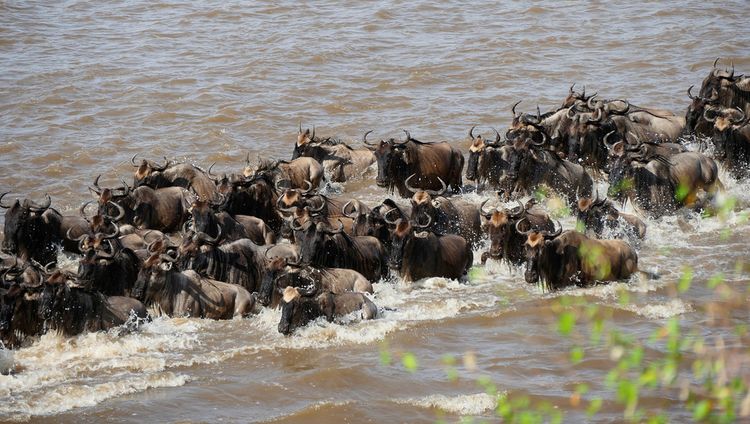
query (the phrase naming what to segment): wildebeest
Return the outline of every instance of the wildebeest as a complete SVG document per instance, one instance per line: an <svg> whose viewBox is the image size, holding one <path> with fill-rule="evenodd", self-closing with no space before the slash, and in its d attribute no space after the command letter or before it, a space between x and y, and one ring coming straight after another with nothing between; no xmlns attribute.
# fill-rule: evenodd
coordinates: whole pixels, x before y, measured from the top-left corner
<svg viewBox="0 0 750 424"><path fill-rule="evenodd" d="M339 268L315 268L301 265L283 258L274 258L268 265L270 278L265 278L258 293L258 301L265 306L276 306L278 302L274 295L289 286L301 288L315 288L317 293L328 292L339 294L350 291L373 294L372 283L360 273L351 269Z"/></svg>
<svg viewBox="0 0 750 424"><path fill-rule="evenodd" d="M735 178L745 178L748 174L750 163L750 125L747 125L750 121L745 112L738 108L734 109L715 107L717 108L707 108L704 113L705 120L713 126L712 138L715 146L715 156Z"/></svg>
<svg viewBox="0 0 750 424"><path fill-rule="evenodd" d="M225 197L217 211L226 212L233 216L243 215L256 217L262 220L272 229L275 234L279 233L283 224L283 219L277 208L278 194L273 182L269 177L262 175L249 178L238 176L224 177L219 182L220 192Z"/></svg>
<svg viewBox="0 0 750 424"><path fill-rule="evenodd" d="M606 198L599 200L598 195L594 198L582 198L578 200L578 207L576 213L578 222L583 226L583 234L590 230L597 238L601 238L604 234L606 228L609 232L611 237L616 238L623 238L632 241L636 241L645 237L646 231L646 224L637 216L621 212L616 207L614 203Z"/></svg>
<svg viewBox="0 0 750 424"><path fill-rule="evenodd" d="M704 190L709 196L715 194L722 186L718 176L718 168L714 160L698 152L685 152L666 157L660 155L644 158L643 153L626 151L623 145L616 145L617 158L610 167L608 196L620 200L630 199L639 208L654 216L659 216L673 212L681 206L698 206L699 193Z"/></svg>
<svg viewBox="0 0 750 424"><path fill-rule="evenodd" d="M577 195L590 196L593 186L593 181L589 175L582 166L560 158L557 154L542 148L541 144L527 139L525 140L516 140L513 145L509 169L504 178L508 180L509 185L517 192L521 194L528 194L542 185L546 185L566 199L570 205L574 205ZM506 197L510 197L514 193L506 192Z"/></svg>
<svg viewBox="0 0 750 424"><path fill-rule="evenodd" d="M265 159L258 157L258 163L254 169L250 166L249 157L247 160L247 165L244 172L245 177L251 178L264 175L273 182L277 189L284 184L289 188L302 188L309 184L315 188L319 187L324 178L324 173L322 165L315 159L308 157L301 157L288 162L279 160L271 160Z"/></svg>
<svg viewBox="0 0 750 424"><path fill-rule="evenodd" d="M44 329L43 321L39 317L39 307L41 295L41 285L32 287L16 282L6 288L0 287L0 341L8 348L19 347L29 337L41 334Z"/></svg>
<svg viewBox="0 0 750 424"><path fill-rule="evenodd" d="M407 139L403 141L398 141L392 138L386 141L382 140L377 144L366 142L374 152L378 165L378 174L376 180L378 186L387 188L392 192L395 187L402 197L408 197L410 193L403 182L412 174L416 175L415 186L420 189L437 190L442 186L441 179L449 185L455 194L462 188L462 171L465 159L461 153L446 142L427 143L411 138L409 132L404 130Z"/></svg>
<svg viewBox="0 0 750 424"><path fill-rule="evenodd" d="M717 68L718 58L714 61L713 68L702 82L701 87L695 97L688 91L691 102L686 114L686 132L702 136L710 136L712 132L712 125L705 119L704 112L710 108L738 108L744 113L750 113L750 77L735 76L733 64L731 71Z"/></svg>
<svg viewBox="0 0 750 424"><path fill-rule="evenodd" d="M334 182L344 182L362 176L375 161L375 157L369 149L354 149L342 141L331 138L321 139L315 137L314 129L311 135L309 128L304 133L300 127L292 158L296 159L300 157L311 157L321 163L330 180ZM363 142L367 138L367 132L363 137Z"/></svg>
<svg viewBox="0 0 750 424"><path fill-rule="evenodd" d="M165 163L161 165L149 160L143 159L140 164L136 164L135 159L137 154L131 158L132 165L137 168L134 174L134 187L137 188L144 185L148 186L154 189L169 187L182 187L186 189L192 189L199 197L215 201L218 200L218 192L215 184L207 172L191 164L185 163L174 163L165 158Z"/></svg>
<svg viewBox="0 0 750 424"><path fill-rule="evenodd" d="M0 197L0 207L7 209L5 214L4 237L1 251L17 255L22 260L33 259L40 263L45 264L56 261L58 247L66 240L65 235L69 233L79 236L90 232L86 220L78 216L64 216L51 207L51 198L47 195L44 203L40 204L28 199L16 200L11 204L2 204L2 198L9 193L2 193ZM75 252L75 243L70 246L64 245Z"/></svg>
<svg viewBox="0 0 750 424"><path fill-rule="evenodd" d="M563 232L560 228L553 232L529 232L525 246L527 261L525 279L527 283L534 284L540 281L547 289L554 290L574 285L579 286L588 286L597 281L603 282L626 279L638 270L638 258L634 250L623 240L601 240L591 239L578 232L571 230Z"/></svg>
<svg viewBox="0 0 750 424"><path fill-rule="evenodd" d="M59 332L66 336L72 336L85 332L105 331L124 324L133 318L144 320L148 318L145 306L138 300L129 297L115 296L106 296L100 292L69 285L67 276L57 271L48 277L41 295L40 308L40 314L48 329Z"/></svg>
<svg viewBox="0 0 750 424"><path fill-rule="evenodd" d="M140 258L131 249L122 247L117 238L119 234L117 227L113 226L114 230L110 234L98 233L91 236L87 235L82 236L77 240L82 256L79 260L77 277L81 285L109 296L129 296L137 277L141 262Z"/></svg>
<svg viewBox="0 0 750 424"><path fill-rule="evenodd" d="M195 196L183 187L169 187L154 189L145 185L137 188L132 192L134 215L133 221L135 226L140 229L153 229L165 232L170 232L178 230L189 216L188 210Z"/></svg>
<svg viewBox="0 0 750 424"><path fill-rule="evenodd" d="M367 320L374 319L377 315L377 306L363 294L351 292L339 294L326 292L312 296L305 296L305 293L294 287L288 287L284 290L281 305L282 314L277 330L284 335L290 335L295 329L305 325L311 321L323 316L330 322L336 317L344 316L359 311L361 319Z"/></svg>
<svg viewBox="0 0 750 424"><path fill-rule="evenodd" d="M199 232L205 233L211 237L217 237L219 232L219 227L221 227L221 242L230 242L244 238L248 238L258 245L271 244L275 242L276 235L270 227L259 218L245 215L237 215L233 217L226 212L217 212L212 208L219 205L200 199L195 199L191 205L189 211L192 218L192 230Z"/></svg>
<svg viewBox="0 0 750 424"><path fill-rule="evenodd" d="M473 255L470 244L462 237L454 234L439 236L429 231L418 231L422 228L414 228L407 220L399 220L392 231L392 244L388 260L389 266L393 269L398 271L403 280L409 282L430 277L443 277L451 279L458 279L465 278L469 269L472 265Z"/></svg>
<svg viewBox="0 0 750 424"><path fill-rule="evenodd" d="M532 200L523 205L519 200L518 206L512 209L504 208L500 210L496 208L485 212L483 208L485 201L480 208L480 212L484 219L482 226L485 233L489 234L490 249L482 254L481 259L483 265L488 259L503 260L510 265L517 266L522 264L526 259L523 253L523 247L526 240L525 232L529 230L540 231L554 231L554 224L547 213Z"/></svg>
<svg viewBox="0 0 750 424"><path fill-rule="evenodd" d="M262 280L265 269L264 251L249 239L242 239L221 245L217 245L220 235L214 238L200 232L185 237L179 249L181 269L192 269L201 275L211 279L241 286L251 293L257 291Z"/></svg>
<svg viewBox="0 0 750 424"><path fill-rule="evenodd" d="M472 245L479 242L482 235L479 208L470 202L458 199L451 199L443 197L447 188L444 183L441 191L421 190L411 186L409 182L415 175L411 175L404 183L409 191L414 193L411 200L412 209L411 218L412 222L424 222L425 217L429 219L430 225L424 228L438 235L456 234L461 236Z"/></svg>
<svg viewBox="0 0 750 424"><path fill-rule="evenodd" d="M340 223L338 230L331 230L329 225L321 222L317 223L309 222L299 231L298 243L300 247L300 260L302 264L318 267L349 268L359 272L372 282L388 276L388 270L382 245L377 238L369 236L351 236L345 233L343 223Z"/></svg>
<svg viewBox="0 0 750 424"><path fill-rule="evenodd" d="M390 240L389 221L394 222L399 219L408 219L412 214L410 206L402 206L397 204L392 199L387 198L378 205L374 206L369 212L365 214L364 220L356 218L353 230L353 235L360 236L372 236L378 239L387 252L390 246Z"/></svg>
<svg viewBox="0 0 750 424"><path fill-rule="evenodd" d="M161 314L179 317L183 316L216 319L229 319L239 316L243 317L248 315L252 312L255 300L247 290L240 286L221 282L202 277L193 270L181 271L173 265L179 259L170 255L157 253L148 258L141 269L132 296L143 302L147 307L154 305Z"/></svg>
<svg viewBox="0 0 750 424"><path fill-rule="evenodd" d="M473 136L473 131L474 127L468 132L473 144L470 146L465 177L470 180L476 181L478 190L485 185L494 188L499 188L501 178L508 168L509 146L501 144L501 138L497 130L495 140L491 142L482 138L481 135Z"/></svg>

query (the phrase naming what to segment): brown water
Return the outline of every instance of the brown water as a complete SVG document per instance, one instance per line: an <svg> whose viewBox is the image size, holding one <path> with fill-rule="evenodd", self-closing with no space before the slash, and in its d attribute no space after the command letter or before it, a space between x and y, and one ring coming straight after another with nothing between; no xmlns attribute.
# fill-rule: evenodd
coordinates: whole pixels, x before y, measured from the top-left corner
<svg viewBox="0 0 750 424"><path fill-rule="evenodd" d="M48 191L59 209L70 212L88 198L86 187L99 172L105 184L131 175L129 159L135 152L151 158L176 157L223 171L240 171L247 153L289 158L298 122L352 141L371 128L380 137L400 135L399 127L424 140L448 139L466 151L465 133L471 125L507 127L511 104L523 98L522 110L557 107L573 81L607 97L623 97L635 104L685 111L687 86L700 83L717 55L734 62L740 72L750 72L750 30L746 2L662 2L614 6L608 2L557 3L437 2L386 1L354 7L345 3L320 6L287 1L246 4L231 2L65 2L0 2L0 190L40 198ZM556 299L522 283L522 275L495 264L476 269L468 285L433 278L413 286L378 284L375 303L388 308L377 321L347 325L316 323L287 339L275 331L280 312L268 311L244 321L217 322L186 319L158 319L131 335L90 334L67 340L50 334L12 358L24 370L15 376L0 376L0 418L55 422L145 421L404 422L431 422L442 415L452 421L463 415L489 417L494 403L473 380L487 374L501 390L551 402L566 412L570 423L586 419L583 410L570 407L568 399L577 384L585 381L606 400L599 420L618 421L622 414L602 382L611 365L607 350L589 348L585 362L573 367L566 360L572 342L557 335L550 306ZM649 235L640 250L641 267L661 273L663 279L567 292L609 309L623 330L644 340L670 317L678 315L685 326L704 327L707 337L725 333L749 318L746 306L731 314L735 321L708 327L704 307L714 297L702 283L676 298L674 286L685 261L695 266L698 283L723 270L730 285L744 290L749 277L731 272L738 260L748 260L750 229L733 214L727 223L690 216L691 229L681 230L675 217L650 222ZM469 350L476 356L477 370L463 369L460 381L448 383L440 361L444 354L462 356ZM399 365L380 365L379 350L385 342L396 355L410 350L419 358L419 372L410 375ZM677 393L650 394L648 406L667 410L675 422L690 418L675 402ZM371 180L344 185L345 193L371 201L386 196ZM723 177L731 195L739 196L741 208L750 203L750 185ZM618 301L622 289L630 293L631 305L621 307ZM718 234L727 225L734 230L727 240Z"/></svg>

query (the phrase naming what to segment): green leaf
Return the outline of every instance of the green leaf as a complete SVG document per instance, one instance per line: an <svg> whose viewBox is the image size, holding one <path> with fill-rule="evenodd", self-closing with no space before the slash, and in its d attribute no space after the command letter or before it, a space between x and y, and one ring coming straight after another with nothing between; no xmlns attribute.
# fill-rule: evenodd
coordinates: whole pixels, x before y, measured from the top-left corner
<svg viewBox="0 0 750 424"><path fill-rule="evenodd" d="M381 344L380 353L380 359L381 365L387 366L391 365L392 359L390 352L386 343L382 343L384 344Z"/></svg>
<svg viewBox="0 0 750 424"><path fill-rule="evenodd" d="M566 336L570 334L575 324L576 319L575 314L569 311L566 311L561 314L558 319L558 330L562 336Z"/></svg>
<svg viewBox="0 0 750 424"><path fill-rule="evenodd" d="M402 364L406 370L412 373L416 372L418 365L417 361L416 356L409 352L405 352L402 358Z"/></svg>
<svg viewBox="0 0 750 424"><path fill-rule="evenodd" d="M572 348L570 352L570 360L573 364L577 364L581 362L583 359L585 355L584 351L581 347L577 346L573 348Z"/></svg>
<svg viewBox="0 0 750 424"><path fill-rule="evenodd" d="M712 289L716 288L718 285L724 282L725 277L723 273L718 273L710 278L707 283L708 287Z"/></svg>
<svg viewBox="0 0 750 424"><path fill-rule="evenodd" d="M603 402L601 398L597 397L590 401L589 405L587 409L587 413L589 417L593 416L595 414L599 411L601 407Z"/></svg>
<svg viewBox="0 0 750 424"><path fill-rule="evenodd" d="M693 420L700 421L706 418L710 412L711 408L710 402L707 400L703 400L694 406L693 411Z"/></svg>
<svg viewBox="0 0 750 424"><path fill-rule="evenodd" d="M683 293L689 289L691 285L693 278L693 271L691 267L685 267L678 283L678 292Z"/></svg>

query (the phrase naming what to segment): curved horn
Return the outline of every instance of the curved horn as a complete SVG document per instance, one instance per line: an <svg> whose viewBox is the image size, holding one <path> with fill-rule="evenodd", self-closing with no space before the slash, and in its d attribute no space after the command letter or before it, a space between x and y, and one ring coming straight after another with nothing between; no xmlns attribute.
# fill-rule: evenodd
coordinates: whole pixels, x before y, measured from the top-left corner
<svg viewBox="0 0 750 424"><path fill-rule="evenodd" d="M349 200L343 205L342 210L342 215L352 218L355 218L351 216L351 215L358 212L358 208L354 203L353 205L353 200ZM352 210L350 214L349 215L346 211L349 206L352 206Z"/></svg>
<svg viewBox="0 0 750 424"><path fill-rule="evenodd" d="M430 190L425 189L424 191L429 194L433 196L443 196L447 190L447 186L445 182L439 177L437 177L438 180L441 184L442 188L438 191Z"/></svg>
<svg viewBox="0 0 750 424"><path fill-rule="evenodd" d="M325 208L326 204L327 203L325 198L322 196L318 196L321 198L321 202L320 206L316 208L310 207L309 209L311 213L315 213L320 212Z"/></svg>
<svg viewBox="0 0 750 424"><path fill-rule="evenodd" d="M570 87L569 90L569 94L573 94L574 93L574 89L573 91L575 85L575 81Z"/></svg>
<svg viewBox="0 0 750 424"><path fill-rule="evenodd" d="M408 191L413 194L419 191L420 191L420 189L412 186L409 183L409 181L417 174L413 173L405 180L404 184Z"/></svg>
<svg viewBox="0 0 750 424"><path fill-rule="evenodd" d="M216 224L217 228L217 236L215 237L211 237L207 234L202 232L198 234L206 243L216 245L221 237L222 233L222 229L221 225L218 223Z"/></svg>
<svg viewBox="0 0 750 424"><path fill-rule="evenodd" d="M734 65L732 60L731 65L731 71L728 78L729 80L733 80L735 71Z"/></svg>
<svg viewBox="0 0 750 424"><path fill-rule="evenodd" d="M312 133L310 137L310 141L315 141L315 131L316 129L314 124L313 126Z"/></svg>
<svg viewBox="0 0 750 424"><path fill-rule="evenodd" d="M327 231L325 232L331 235L339 234L344 232L344 227L345 227L343 223L339 218L338 221L339 225L338 229L331 231Z"/></svg>
<svg viewBox="0 0 750 424"><path fill-rule="evenodd" d="M411 140L411 136L409 131L405 129L402 129L406 136L406 140L402 142L397 142L397 144L403 144L407 143Z"/></svg>
<svg viewBox="0 0 750 424"><path fill-rule="evenodd" d="M216 162L213 162L209 167L207 171L207 173L210 178L215 179L214 177L215 177L212 173L212 169L216 164Z"/></svg>
<svg viewBox="0 0 750 424"><path fill-rule="evenodd" d="M635 144L640 144L641 142L639 138L636 134L632 132L628 132L628 136L629 135L635 140Z"/></svg>
<svg viewBox="0 0 750 424"><path fill-rule="evenodd" d="M362 142L367 145L374 145L377 143L371 143L367 141L367 137L371 132L372 134L373 130L368 130L370 131L365 132L362 138Z"/></svg>
<svg viewBox="0 0 750 424"><path fill-rule="evenodd" d="M168 262L173 263L177 262L178 258L177 258L165 253L159 255L159 258L164 261Z"/></svg>
<svg viewBox="0 0 750 424"><path fill-rule="evenodd" d="M419 223L419 217L414 224L415 227L420 228L425 228L429 227L432 222L432 218L428 215L426 214L422 214L428 218L427 223L423 224Z"/></svg>
<svg viewBox="0 0 750 424"><path fill-rule="evenodd" d="M577 110L576 112L575 106L570 106L572 107L569 107L566 113L567 118L572 119L575 117Z"/></svg>
<svg viewBox="0 0 750 424"><path fill-rule="evenodd" d="M118 215L117 216L113 216L105 215L113 222L117 222L121 220L125 215L125 209L120 205L112 201L110 201L107 203L115 207L118 211Z"/></svg>
<svg viewBox="0 0 750 424"><path fill-rule="evenodd" d="M601 108L597 108L595 113L597 114L597 118L595 119L594 119L591 117L587 118L588 122L597 122L601 121L602 117L602 110Z"/></svg>
<svg viewBox="0 0 750 424"><path fill-rule="evenodd" d="M592 110L596 109L596 105L592 104L593 99L597 96L598 93L593 95L587 99L586 103L590 110Z"/></svg>
<svg viewBox="0 0 750 424"><path fill-rule="evenodd" d="M313 184L308 180L305 180L304 182L307 187L306 189L302 190L302 194L306 194L310 192L313 188Z"/></svg>
<svg viewBox="0 0 750 424"><path fill-rule="evenodd" d="M110 223L110 227L111 225L114 229L114 231L112 233L108 234L102 234L102 238L105 239L111 239L117 237L119 234L119 230L118 226L111 222Z"/></svg>
<svg viewBox="0 0 750 424"><path fill-rule="evenodd" d="M133 166L138 167L141 165L137 164L136 165L135 158L137 157L138 153L137 153L133 155L131 159L131 162Z"/></svg>
<svg viewBox="0 0 750 424"><path fill-rule="evenodd" d="M496 133L495 142L497 144L499 144L501 142L502 138L498 131L493 127L493 131Z"/></svg>
<svg viewBox="0 0 750 424"><path fill-rule="evenodd" d="M687 93L688 97L692 100L694 100L697 98L691 94L691 91L694 86L695 85L692 85L688 88Z"/></svg>
<svg viewBox="0 0 750 424"><path fill-rule="evenodd" d="M608 133L607 133L603 139L603 143L609 148L610 148L616 143L609 143L608 140L609 137L617 131L613 130Z"/></svg>
<svg viewBox="0 0 750 424"><path fill-rule="evenodd" d="M96 257L96 259L110 259L114 257L115 255L114 247L110 239L106 237L106 240L110 248L110 253L106 253L105 251L101 250L97 250Z"/></svg>
<svg viewBox="0 0 750 424"><path fill-rule="evenodd" d="M90 222L89 218L86 216L85 209L89 204L93 203L93 201L89 200L91 201L84 202L79 208L79 214L82 218L88 222Z"/></svg>
<svg viewBox="0 0 750 424"><path fill-rule="evenodd" d="M282 211L290 213L294 211L298 207L294 206L288 207L282 206L283 196L280 196L277 201L277 208Z"/></svg>
<svg viewBox="0 0 750 424"><path fill-rule="evenodd" d="M51 198L50 196L47 192L45 195L45 200L44 204L39 205L34 202L31 202L32 206L33 207L29 208L36 212L40 212L45 210L49 208L51 205Z"/></svg>
<svg viewBox="0 0 750 424"><path fill-rule="evenodd" d="M711 109L706 108L704 111L703 116L704 119L709 122L715 122L716 118L716 114L714 113L712 117L709 117L709 112L716 112Z"/></svg>
<svg viewBox="0 0 750 424"><path fill-rule="evenodd" d="M8 209L13 205L4 205L2 202L2 198L6 195L10 193L11 192L5 192L1 194L0 195L0 208Z"/></svg>
<svg viewBox="0 0 750 424"><path fill-rule="evenodd" d="M513 104L513 105L511 109L514 119L517 118L518 118L518 116L515 110L515 108L523 101L521 100Z"/></svg>
<svg viewBox="0 0 750 424"><path fill-rule="evenodd" d="M487 211L487 212L483 210L484 205L491 199L487 199L483 201L479 207L479 211L481 215L487 218L490 218L493 212L493 210Z"/></svg>
<svg viewBox="0 0 750 424"><path fill-rule="evenodd" d="M74 238L71 234L71 232L73 228L71 226L66 232L66 237L68 240L81 242L88 237L88 234L84 234L78 237L79 238Z"/></svg>
<svg viewBox="0 0 750 424"><path fill-rule="evenodd" d="M523 215L526 210L526 209L523 203L522 204L520 200L517 200L518 204L518 206L512 210L509 210L507 213L510 217L515 218L517 218Z"/></svg>
<svg viewBox="0 0 750 424"><path fill-rule="evenodd" d="M99 182L101 175L100 173L95 179L93 183L93 187L92 189L96 194L100 195L102 191L102 190L99 185Z"/></svg>
<svg viewBox="0 0 750 424"><path fill-rule="evenodd" d="M562 226L560 222L556 220L557 224L557 229L555 230L552 233L545 231L540 232L546 237L553 238L559 236L562 232Z"/></svg>
<svg viewBox="0 0 750 424"><path fill-rule="evenodd" d="M475 126L472 126L470 129L469 133L468 134L472 141L473 140L476 138L473 136L473 131L475 128Z"/></svg>
<svg viewBox="0 0 750 424"><path fill-rule="evenodd" d="M745 120L746 116L745 112L740 108L738 107L734 108L741 113L741 118L736 120L731 118L730 116L729 120L730 122L735 125Z"/></svg>
<svg viewBox="0 0 750 424"><path fill-rule="evenodd" d="M400 217L394 220L393 219L389 219L388 216L391 212L398 211L398 209L396 208L392 208L387 211L383 214L383 218L386 223L392 225L397 225L398 221L398 220L402 218Z"/></svg>
<svg viewBox="0 0 750 424"><path fill-rule="evenodd" d="M517 233L525 235L527 235L535 231L532 229L530 229L526 231L522 231L519 226L520 226L521 223L525 221L529 221L525 217L516 222L516 223L514 227Z"/></svg>
<svg viewBox="0 0 750 424"><path fill-rule="evenodd" d="M713 68L716 68L716 66L718 62L720 59L718 56L713 63Z"/></svg>

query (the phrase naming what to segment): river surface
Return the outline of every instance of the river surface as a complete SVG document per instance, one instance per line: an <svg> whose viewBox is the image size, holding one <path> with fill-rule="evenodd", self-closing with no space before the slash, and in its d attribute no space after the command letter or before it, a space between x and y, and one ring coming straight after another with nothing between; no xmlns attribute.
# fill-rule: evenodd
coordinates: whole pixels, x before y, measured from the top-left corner
<svg viewBox="0 0 750 424"><path fill-rule="evenodd" d="M448 140L467 152L466 132L472 124L489 136L493 125L502 131L510 123L510 105L520 99L523 111L557 108L573 83L604 96L683 113L689 103L685 90L701 83L718 55L725 67L732 59L739 72L750 72L749 17L746 2L588 2L400 1L313 3L282 0L273 2L106 1L0 2L0 190L39 199L49 192L57 209L71 213L90 197L86 188L99 173L104 185L131 178L130 156L179 158L220 172L241 171L247 154L289 159L299 123L355 143L367 129L380 138L401 135L401 127L423 141ZM587 419L583 409L570 407L570 393L583 381L605 402L595 421L620 421L623 411L602 382L613 365L605 348L588 348L584 362L572 367L567 358L572 341L557 334L552 306L560 294L545 294L503 265L476 266L467 285L435 278L415 283L376 284L374 300L383 310L378 320L349 324L316 322L289 338L275 330L281 313L269 310L245 320L157 319L132 335L88 334L69 339L50 334L13 354L19 373L0 377L0 419L63 423L107 422L432 422L441 417L453 421L462 416L492 417L493 400L475 381L487 375L501 391L552 403L573 423ZM750 228L740 215L750 202L750 184L721 175L730 195L739 197L738 204L725 220L691 215L650 220L647 238L639 249L640 267L660 274L662 278L565 291L610 311L618 327L643 340L674 315L688 328L703 328L707 337L730 332L735 324L749 321L747 306L737 309L729 322L708 324L705 309L716 298L704 282L723 270L728 284L744 293L749 276L735 271L737 262L750 258ZM691 418L671 390L647 395L646 405L665 410L676 423ZM373 203L387 196L375 184L372 170L367 179L339 186L346 194ZM694 266L696 284L677 297L675 287L685 263ZM441 361L446 354L459 358L460 380L449 382ZM412 352L418 360L417 372L409 373L399 362L403 352ZM391 352L393 364L381 363L381 349ZM630 304L619 302L623 293L629 294Z"/></svg>

